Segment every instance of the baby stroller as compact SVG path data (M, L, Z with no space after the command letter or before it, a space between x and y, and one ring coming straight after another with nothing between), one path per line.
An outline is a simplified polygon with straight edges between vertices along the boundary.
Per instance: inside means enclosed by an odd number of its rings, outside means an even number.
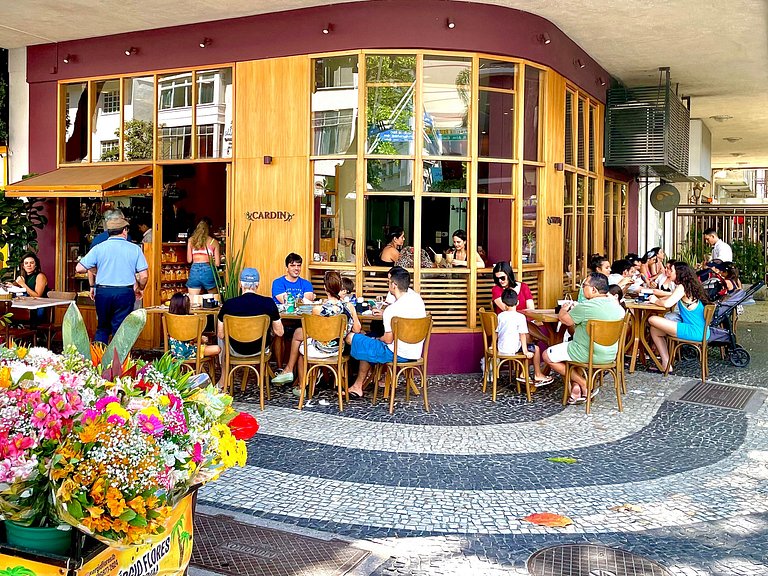
M761 281L751 286L748 290L739 289L730 294L722 301L717 303L715 311L710 327L710 335L708 339L709 344L723 347L726 351L730 363L736 367L747 367L750 362L750 355L746 349L737 343L736 335L734 330L733 319L737 305L741 305L752 297L765 283Z

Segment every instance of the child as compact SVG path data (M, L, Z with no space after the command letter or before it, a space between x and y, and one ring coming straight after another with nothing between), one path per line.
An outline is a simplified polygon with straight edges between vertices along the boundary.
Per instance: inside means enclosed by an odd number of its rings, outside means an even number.
M194 341L183 342L169 336L169 346L171 355L176 359L181 360L189 360L196 358L196 350ZM176 315L190 315L190 298L185 293L177 292L172 297L169 303L169 313ZM203 356L217 356L220 352L220 347L217 345L207 345L208 340L206 336L201 336L201 351Z
M356 300L355 289L355 285L354 280L350 277L346 276L342 276L341 281L342 289L339 294L340 298L345 302L351 302Z
M502 293L502 303L506 305L508 309L498 314L497 341L497 348L499 353L505 355L516 355L522 350L526 357L533 360L534 374L534 384L539 387L553 383L553 377L542 374L541 367L541 353L539 347L533 344L528 344L527 339L528 333L527 320L525 316L516 310L518 295L513 289L509 288Z

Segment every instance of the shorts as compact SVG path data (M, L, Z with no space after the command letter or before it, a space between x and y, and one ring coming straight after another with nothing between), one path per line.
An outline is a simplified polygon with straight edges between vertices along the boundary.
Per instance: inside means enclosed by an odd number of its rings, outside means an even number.
M548 348L546 352L547 352L550 362L554 362L556 363L572 361L568 353L568 342L562 342L564 343L557 344Z
M536 349L536 344L530 343L528 344L527 345L527 351L534 353L535 353ZM506 355L513 355L520 354L521 352L521 348L514 352L509 353L499 350L499 354Z
M366 361L372 364L382 364L392 362L394 358L394 354L385 343L378 339L373 338L360 334L355 334L352 339L351 352L351 356L357 360ZM398 362L408 362L409 360L402 357L398 356Z
M209 263L193 263L191 266L188 280L186 286L190 289L204 289L209 291L217 287L213 272Z
M338 355L338 348L335 353L322 351L315 346L314 342L310 342L307 344L308 354L307 358L312 359L324 359L333 358ZM302 342L299 347L299 351L302 355L306 355L305 348L305 344L306 343Z

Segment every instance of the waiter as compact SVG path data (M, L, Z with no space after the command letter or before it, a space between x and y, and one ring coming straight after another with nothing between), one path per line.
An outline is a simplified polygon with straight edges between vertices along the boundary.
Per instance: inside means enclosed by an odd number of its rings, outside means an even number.
M89 278L93 278L95 268L95 283L91 283L91 295L95 301L97 320L97 328L94 340L107 344L110 335L115 333L123 321L133 309L135 300L140 299L148 280L148 264L141 248L127 240L129 222L123 218L115 218L106 221L107 240L92 248L80 261L75 268L78 273L88 272Z

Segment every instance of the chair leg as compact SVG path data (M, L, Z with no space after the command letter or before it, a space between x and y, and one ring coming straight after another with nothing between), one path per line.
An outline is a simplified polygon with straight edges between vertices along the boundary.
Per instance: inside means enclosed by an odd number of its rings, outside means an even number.
M595 374L594 371L587 370L585 381L586 381L586 414L589 414L591 409L592 392L594 385Z
M705 383L708 375L708 355L707 346L703 344L700 356L701 356L702 374L702 383Z
M241 385L241 391L245 391L246 389L248 377L249 370L245 369L244 371L242 380Z
M571 365L566 362L566 372L563 379L564 385L562 404L566 405L571 392L570 379Z
M500 368L499 364L494 356L492 359L493 366L492 368L493 372L492 387L492 402L496 403L497 388L497 384L499 376Z
M372 368L373 380L373 386L372 405L375 406L377 401L378 388L378 384L381 372L381 368L380 365L376 365L376 366Z
M389 413L393 415L394 409L394 403L397 384L399 374L394 373L394 369L390 371L391 379L389 386L389 392L390 406Z
M621 367L617 364L616 368L613 374L614 380L614 385L617 399L617 403L619 412L623 412L622 400L621 398L622 380L623 380L622 376Z
M419 371L422 382L422 386L421 386L424 404L425 411L428 412L430 411L428 398L427 381L428 380L425 366L424 369L420 369Z
M482 379L482 391L485 395L487 388L487 379L488 381L490 363L494 361L486 355L484 355L484 367Z
M410 401L411 379L411 369L407 369L403 372L405 387L405 397L406 405Z

